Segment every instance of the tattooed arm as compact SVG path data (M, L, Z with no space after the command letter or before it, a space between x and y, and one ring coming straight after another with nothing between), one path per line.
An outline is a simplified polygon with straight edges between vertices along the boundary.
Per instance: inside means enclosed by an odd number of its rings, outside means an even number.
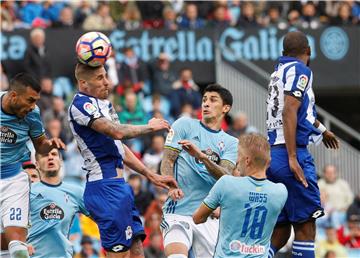
M185 151L186 151L192 156L199 160L204 164L208 171L210 173L217 179L224 175L232 175L233 169L234 171L235 166L234 164L227 160L221 160L219 165L218 165L209 159L205 153L201 152L201 150L195 145L191 142L187 140L182 140L178 143L182 145L182 146Z
M92 122L91 128L98 132L99 132L118 140L125 139L133 138L150 133L156 131L162 130L164 129L169 130L170 126L167 121L162 119L158 119L154 118L150 120L147 125L140 125L120 124L109 120L104 117L100 117Z

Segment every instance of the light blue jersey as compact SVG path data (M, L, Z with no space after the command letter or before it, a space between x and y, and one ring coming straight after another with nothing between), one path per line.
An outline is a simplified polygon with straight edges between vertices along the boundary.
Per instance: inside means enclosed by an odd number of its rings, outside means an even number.
M31 138L38 138L44 134L44 129L41 120L39 107L37 107L23 118L19 118L14 115L6 113L2 108L2 98L6 92L1 92L0 95L1 100L0 119L0 151L1 157L0 178L7 178L12 177L20 173L22 162L26 161L30 159L30 152L26 144Z
M204 165L186 152L182 148L178 143L179 140L189 140L201 149L214 162L219 164L221 160L226 160L236 165L238 140L221 130L217 131L208 128L198 120L190 118L184 117L174 122L172 129L169 133L166 140L165 148L170 148L180 152L178 158L175 163L174 176L177 181L180 188L184 193L184 197L176 202L168 198L163 208L164 213L172 213L180 215L191 216L205 198L217 180L209 173Z
M73 253L72 245L68 238L71 225L76 213L80 212L88 216L88 213L85 208L83 201L83 188L63 182L58 185L50 185L42 182L32 184L30 196L30 211L31 227L29 231L28 242L33 245L35 249L35 254L31 257L55 258L72 257Z
M219 236L214 257L218 258L237 257L267 257L271 237L273 229L277 221L278 216L282 209L287 199L288 194L285 186L280 183L276 184L266 179L261 180L250 177L235 177L226 175L220 178L211 190L209 194L203 202L211 209L215 209L220 206L221 210L220 219Z

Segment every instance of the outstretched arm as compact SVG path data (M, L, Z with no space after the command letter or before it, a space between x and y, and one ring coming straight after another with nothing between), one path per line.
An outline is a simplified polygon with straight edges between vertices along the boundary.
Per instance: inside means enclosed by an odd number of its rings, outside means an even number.
M161 176L157 174L154 173L141 162L132 152L126 145L123 145L125 152L124 163L133 170L143 175L148 178L150 182L157 186L168 189L172 188L176 188L177 186L176 180L171 176Z
M147 125L140 125L120 124L109 120L104 117L99 118L94 120L91 125L91 128L98 132L99 132L118 140L125 139L133 138L147 134L153 132L161 130L169 130L170 126L166 120L161 119L153 118L149 121Z

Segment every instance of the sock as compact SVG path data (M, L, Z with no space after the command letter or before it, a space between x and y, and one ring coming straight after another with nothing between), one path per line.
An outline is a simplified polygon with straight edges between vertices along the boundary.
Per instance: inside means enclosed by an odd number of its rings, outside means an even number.
M26 243L16 240L14 240L9 243L8 248L10 255L11 258L28 258L30 257L28 251Z
M277 251L277 247L276 249L273 245L270 245L269 251L268 258L273 258L278 250Z
M315 250L314 241L297 241L297 240L293 242L292 255L293 258L301 257L302 258L315 258Z
M183 254L172 254L167 257L168 258L187 258L187 256Z

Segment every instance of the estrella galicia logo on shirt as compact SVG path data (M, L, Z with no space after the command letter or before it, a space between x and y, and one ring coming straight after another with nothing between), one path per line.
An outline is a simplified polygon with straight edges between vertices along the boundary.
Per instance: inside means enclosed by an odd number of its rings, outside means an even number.
M0 129L0 142L3 143L7 143L12 144L16 143L17 138L17 134L12 130L9 127L5 126L1 126Z
M62 208L58 206L54 203L50 203L49 205L43 208L40 212L40 217L44 220L62 220L64 217L64 212Z
M217 164L221 163L220 162L220 158L219 154L218 154L211 149L209 148L205 150L202 150L203 153L207 155L208 159L212 161ZM203 163L197 159L195 159L196 163L201 164Z
M325 29L320 38L320 46L321 50L325 56L329 59L334 60L339 60L343 58L348 53L349 47L349 39L347 33L342 29L338 27L330 27L326 29Z

